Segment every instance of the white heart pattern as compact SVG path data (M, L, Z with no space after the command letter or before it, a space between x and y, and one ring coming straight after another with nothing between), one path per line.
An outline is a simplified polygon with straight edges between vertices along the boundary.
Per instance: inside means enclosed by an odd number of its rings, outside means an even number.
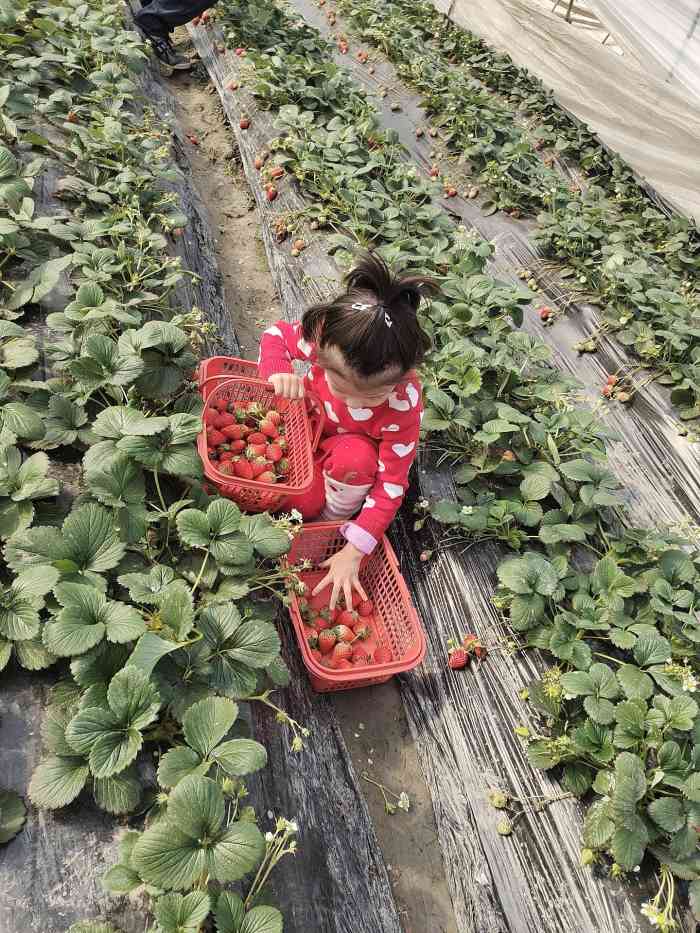
M401 444L396 444L392 445L392 451L400 457L404 457L408 455L412 452L415 447L415 442L411 442L411 443L407 445Z
M396 394L396 392L392 392L388 399L389 408L399 411L408 411L411 406L408 400L399 399Z
M312 346L302 338L297 341L297 346L304 355L308 357L312 354Z
M408 383L406 387L406 393L409 399L411 406L415 408L420 398L420 394L418 390L412 383Z
M364 505L365 508L373 508L376 504L374 499L372 497L368 496L365 500Z
M378 470L379 472L383 472L385 470L385 466L383 462L380 460L378 460Z
M397 498L403 494L403 486L397 484L384 482L383 487L389 497L393 499Z
M366 421L372 418L374 412L370 409L362 408L354 408L348 407L348 411L352 419L356 421Z
M277 326L273 325L265 330L264 333L267 335L275 336L283 338L282 332Z
M327 416L329 420L337 424L340 420L338 416L333 409L332 404L328 401L324 401L324 405L326 412Z
M382 431L392 432L396 432L400 430L400 426L397 424L391 424L381 428Z

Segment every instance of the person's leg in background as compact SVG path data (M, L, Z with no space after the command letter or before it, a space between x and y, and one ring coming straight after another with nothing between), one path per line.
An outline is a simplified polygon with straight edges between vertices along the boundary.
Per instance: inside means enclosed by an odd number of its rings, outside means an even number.
M141 9L133 15L137 26L150 42L158 59L167 66L176 70L184 70L191 67L189 60L179 54L173 49L170 39L170 34L175 28L188 22L214 5L217 0L146 0Z

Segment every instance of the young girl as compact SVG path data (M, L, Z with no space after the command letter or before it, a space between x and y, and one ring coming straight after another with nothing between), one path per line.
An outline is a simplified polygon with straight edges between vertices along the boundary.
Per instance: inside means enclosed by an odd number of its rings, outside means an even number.
M306 520L345 521L340 531L348 543L324 564L329 570L313 594L332 584L331 609L342 591L349 606L353 587L366 599L357 576L363 555L370 554L398 511L408 485L408 474L417 452L422 411L421 386L413 367L421 362L430 343L416 319L421 298L438 291L435 283L422 277L393 274L379 257L367 254L346 277L347 290L332 301L309 308L301 321L291 324L281 321L266 330L261 340L259 374L272 384L277 394L289 399L302 398L306 389L318 395L325 410L324 432L317 455L314 484L306 494L295 498L294 505ZM312 367L304 378L293 373L292 360L311 361Z

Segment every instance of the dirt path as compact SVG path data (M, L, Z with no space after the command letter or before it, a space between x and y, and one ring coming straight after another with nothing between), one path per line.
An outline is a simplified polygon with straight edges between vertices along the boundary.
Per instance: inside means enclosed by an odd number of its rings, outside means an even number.
M397 687L391 684L337 695L333 701L355 768L398 794L403 790L410 799L410 811L387 814L380 789L364 781L363 789L387 866L405 933L456 933L457 929L443 869L430 796L423 779ZM250 191L241 170L235 142L222 117L218 100L199 66L189 74L176 76L167 82L179 105L179 118L185 132L196 136L200 145L191 145L189 154L194 183L209 212L213 229L219 234L216 242L217 260L224 276L226 302L234 318L233 324L245 358L256 358L261 329L282 316L272 283L258 228L258 217ZM358 915L357 933L378 933L382 931L365 931Z

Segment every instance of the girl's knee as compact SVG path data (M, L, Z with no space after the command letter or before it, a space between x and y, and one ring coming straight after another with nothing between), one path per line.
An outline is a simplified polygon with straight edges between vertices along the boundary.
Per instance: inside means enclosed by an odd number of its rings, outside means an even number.
M378 468L378 454L376 445L370 440L364 436L346 435L336 440L330 453L324 465L325 470L333 479L344 483L362 485L372 482Z

